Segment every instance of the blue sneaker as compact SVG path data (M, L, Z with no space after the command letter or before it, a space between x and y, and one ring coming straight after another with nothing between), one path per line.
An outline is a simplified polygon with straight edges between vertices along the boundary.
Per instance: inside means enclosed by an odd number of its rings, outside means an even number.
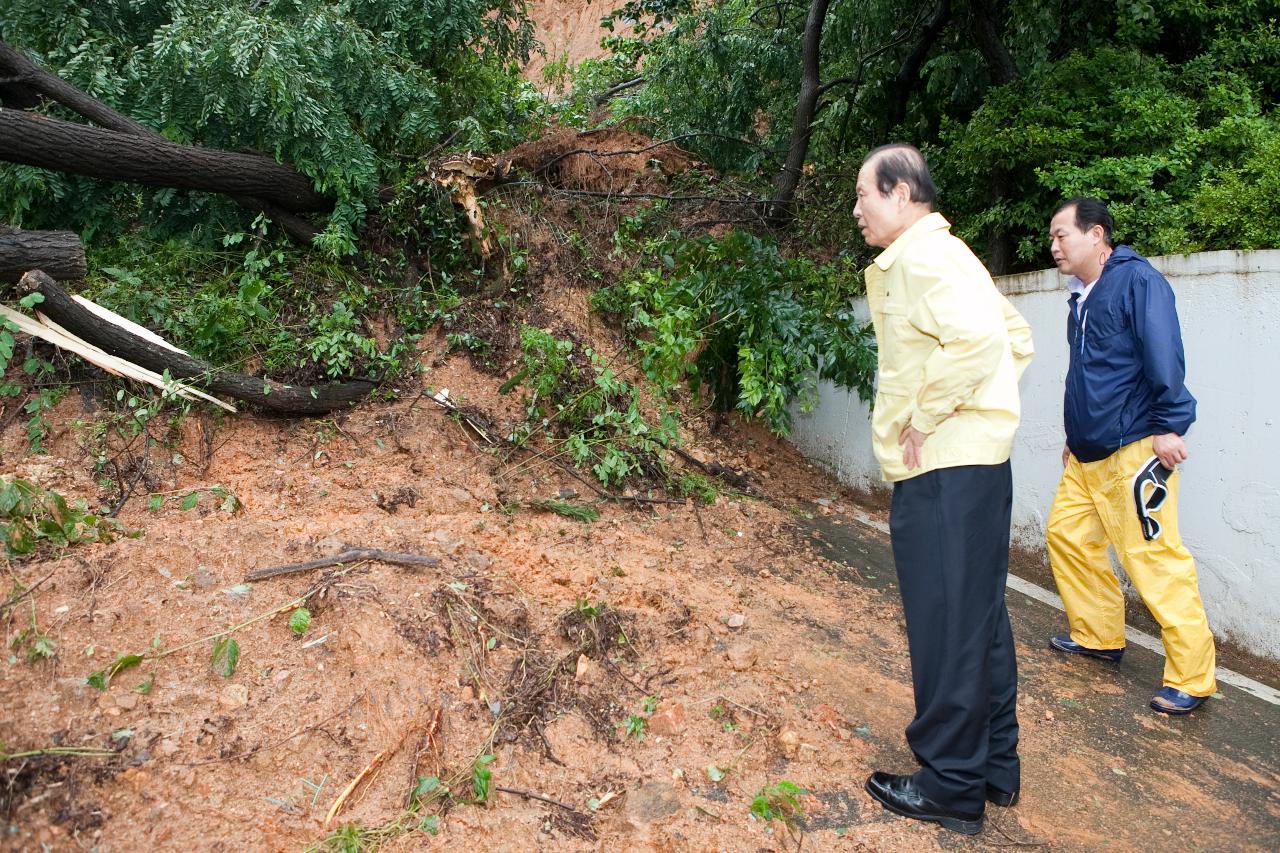
M1073 641L1069 635L1054 635L1049 642L1051 647L1055 649L1066 653L1093 657L1116 663L1120 662L1124 653L1124 648L1112 649L1094 649L1083 646Z
M1172 715L1182 715L1187 714L1199 707L1206 701L1207 697L1199 696L1193 696L1169 686L1164 686L1157 691L1150 702L1150 707L1157 712Z

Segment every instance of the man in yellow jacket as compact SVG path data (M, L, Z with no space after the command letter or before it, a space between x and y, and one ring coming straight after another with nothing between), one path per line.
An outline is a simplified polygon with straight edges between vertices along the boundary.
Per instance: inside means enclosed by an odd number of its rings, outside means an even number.
M906 620L916 713L905 735L922 768L910 776L876 772L865 782L868 793L890 811L971 835L981 830L986 802L1011 806L1021 789L1016 712L1016 660L1005 602L1012 493L1009 454L1021 411L1017 383L1033 354L1030 327L996 288L987 270L933 208L936 192L922 154L908 145L889 145L868 153L858 177L855 215L867 244L885 249L865 272L866 288L878 345L878 380L873 415L873 445L885 479L893 483L891 539Z

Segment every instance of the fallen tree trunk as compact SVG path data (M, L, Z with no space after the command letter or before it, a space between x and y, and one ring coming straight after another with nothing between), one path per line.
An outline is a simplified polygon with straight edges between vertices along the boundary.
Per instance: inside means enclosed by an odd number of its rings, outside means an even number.
M29 108L45 97L53 100L101 127L127 134L165 141L161 135L137 121L117 111L57 76L45 70L5 43L0 42L0 72L5 79L0 85L0 101L7 107ZM249 196L235 196L237 203L248 209L263 211L296 242L309 245L319 232L310 222L262 199Z
M38 269L55 279L82 279L86 273L85 253L78 234L67 231L27 231L0 226L0 281L17 282L25 272Z
M9 109L0 109L0 160L93 177L130 181L147 185L189 189L256 197L292 212L329 210L332 202L313 189L310 178L267 157L181 145L153 136L142 136L88 126Z
M173 378L190 381L212 391L275 413L295 415L316 415L347 407L365 398L374 388L373 383L363 381L337 382L311 386L285 385L258 377L221 371L205 362L173 349L157 345L91 312L72 299L67 292L47 275L33 270L22 277L19 287L24 293L36 292L45 297L36 309L62 328L106 352L158 373L168 372Z

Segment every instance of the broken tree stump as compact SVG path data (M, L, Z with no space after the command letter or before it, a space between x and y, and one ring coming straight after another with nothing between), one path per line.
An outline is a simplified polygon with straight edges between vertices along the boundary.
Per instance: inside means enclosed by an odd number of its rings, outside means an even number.
M0 226L0 281L17 282L26 271L39 269L55 280L80 279L86 275L85 251L78 235L68 231L28 231Z

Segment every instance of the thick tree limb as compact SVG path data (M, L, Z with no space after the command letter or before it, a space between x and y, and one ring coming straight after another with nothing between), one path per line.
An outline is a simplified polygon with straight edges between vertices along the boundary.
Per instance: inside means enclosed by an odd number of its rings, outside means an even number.
M985 61L993 84L999 86L1008 84L1019 77L1018 68L1001 35L1001 17L1003 10L997 8L994 0L971 0L970 31ZM1009 233L997 221L989 225L986 258L987 265L993 275L1000 275L1008 270L1014 258L1014 245ZM989 191L992 204L1000 204L1011 193L1011 181L1007 169L993 164L989 179Z
M311 179L267 157L186 146L153 137L136 136L112 130L96 128L8 109L0 109L0 159L32 166L100 178L130 181L147 185L181 188L258 197L293 212L326 210L332 203L313 189Z
M597 95L595 100L597 105L602 104L624 91L646 84L647 80L643 75L630 80L616 84Z
M102 127L134 135L160 137L155 132L131 118L120 113L57 76L41 68L21 53L0 41L0 69L20 81L22 86L28 91L53 100ZM26 100L27 107L32 105Z
M26 231L0 226L0 281L17 282L25 272L35 269L42 270L52 278L61 280L83 278L86 273L85 253L78 234L67 231Z
M919 73L924 61L950 20L952 15L951 0L941 0L934 13L924 26L915 45L903 62L890 88L890 96L886 117L885 132L886 136L905 120L907 103L919 80Z
M103 128L141 137L164 141L162 136L146 126L112 108L39 66L15 49L0 41L0 72L7 75L7 82L0 85L0 103L7 107L31 108L43 97L53 100ZM309 245L319 232L310 222L266 200L249 196L236 196L235 200L244 208L263 211L296 242Z
M203 385L213 393L225 395L275 413L297 415L322 414L358 403L373 390L373 383L364 381L337 382L312 386L285 385L258 377L219 371L208 363L176 350L161 346L94 314L78 303L58 284L42 272L32 271L23 276L19 284L20 291L40 293L44 298L38 310L66 330L105 351L158 373L168 372L171 377Z

